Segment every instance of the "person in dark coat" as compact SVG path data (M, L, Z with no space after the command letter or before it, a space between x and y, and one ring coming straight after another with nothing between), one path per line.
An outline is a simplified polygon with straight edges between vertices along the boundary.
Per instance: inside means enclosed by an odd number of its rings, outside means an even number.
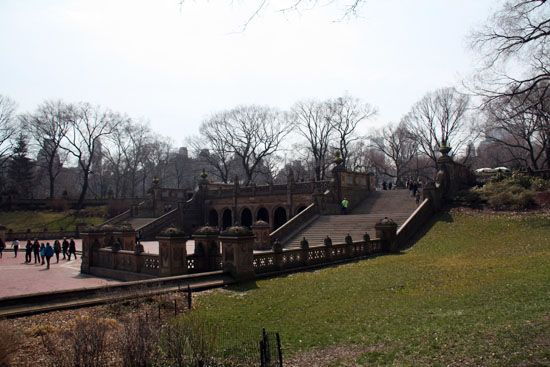
M32 255L33 245L30 239L28 239L25 248L25 263L30 263L32 259Z
M62 245L63 259L66 259L66 257L68 254L69 243L65 237L63 239Z
M0 237L0 258L2 258L2 255L5 248L5 243Z
M34 263L40 263L40 244L36 238L33 244Z
M76 252L76 246L75 242L73 238L72 237L69 243L69 247L68 251L69 255L68 256L68 260L72 259L71 258L71 254L74 254L75 261L77 259Z
M56 263L59 263L59 257L61 250L61 245L59 241L60 240L55 240L53 247L53 250L55 254L56 258Z

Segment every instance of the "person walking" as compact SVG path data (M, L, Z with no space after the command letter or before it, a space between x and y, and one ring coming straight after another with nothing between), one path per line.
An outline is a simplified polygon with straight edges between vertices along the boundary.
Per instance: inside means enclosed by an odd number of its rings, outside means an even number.
M35 240L33 244L33 247L34 261L35 265L37 262L40 263L40 245L37 239L35 237Z
M45 258L46 258L47 268L45 269L50 269L50 260L53 255L54 255L54 250L48 241L44 250Z
M30 239L28 239L25 248L25 263L30 263L32 259L32 251L33 245Z
M73 238L72 237L69 243L69 247L68 252L69 252L68 259L69 261L71 258L71 254L74 254L75 261L77 259L76 252L76 246L75 242Z
M0 258L2 258L2 255L5 248L5 244L4 242L0 237Z
M61 245L59 241L59 240L56 239L53 246L53 250L55 254L56 258L56 263L59 263L59 257L61 250Z
M40 248L39 254L40 254L41 261L41 265L44 265L45 263L45 247L44 243L41 243Z
M386 181L383 181L382 185L382 189L385 190L387 190L387 185Z
M12 242L12 246L14 253L14 257L17 258L17 256L19 248L19 241L16 239L15 238Z
M417 190L416 195L415 197L417 206L419 205L421 197L420 191L418 191Z
M388 185L388 189L391 190L392 190L393 185L394 184L390 181Z
M65 260L68 253L69 243L66 238L65 236L63 239L62 245L63 259Z
M349 203L348 199L344 197L342 201L341 202L341 214L345 215L347 214L347 210L349 205Z

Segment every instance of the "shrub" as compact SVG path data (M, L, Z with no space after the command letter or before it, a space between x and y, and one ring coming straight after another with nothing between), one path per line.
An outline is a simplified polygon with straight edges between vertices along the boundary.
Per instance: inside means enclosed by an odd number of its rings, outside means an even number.
M19 347L19 343L21 339L20 335L5 323L0 323L0 367L7 367L11 365L11 361L14 353L17 349Z
M487 201L489 207L496 210L522 210L531 208L535 205L534 196L534 192L519 185L511 185L505 181L487 184L482 190L482 194Z
M136 367L151 366L156 359L157 351L157 345L159 337L159 325L150 318L141 315L130 317L124 321L121 332L118 339L118 344L120 356L124 367Z
M118 322L112 319L98 318L84 316L76 319L73 326L67 330L64 330L58 333L51 333L43 335L42 339L49 361L52 366L57 366L62 367L69 366L98 367L107 365L112 348L108 344L108 339L109 333L119 328Z
M214 364L214 354L216 338L216 334L202 321L194 317L189 314L175 319L163 328L159 342L159 347L163 357L167 365L180 367L195 366L202 364L206 366Z

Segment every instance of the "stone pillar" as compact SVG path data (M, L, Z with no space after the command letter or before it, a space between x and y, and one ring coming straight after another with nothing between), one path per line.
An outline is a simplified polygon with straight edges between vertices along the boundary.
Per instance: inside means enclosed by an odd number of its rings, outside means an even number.
M274 254L274 259L275 265L278 270L282 270L283 266L283 247L279 239L277 239L273 242L272 249L272 250Z
M186 245L187 237L183 231L175 228L168 228L160 233L156 238L159 242L159 272L160 276L168 276L179 275L187 273L187 258Z
M271 249L270 238L269 239L270 230L270 226L266 221L259 220L252 225L252 230L255 238L254 241L254 250L267 250Z
M385 252L399 252L397 245L396 239L397 225L392 219L386 217L378 221L375 225L376 236L382 241L382 247Z
M216 227L208 226L201 227L192 235L195 242L195 249L194 254L196 267L202 271L211 271L219 269L218 261L220 256L219 251L219 243L218 239L219 235L219 231Z
M81 273L90 273L90 269L93 265L93 252L98 250L102 246L102 242L104 238L104 233L100 231L86 230L86 229L81 233L82 243L82 252Z
M229 272L235 279L240 281L253 279L255 276L253 265L253 258L254 236L251 230L245 227L234 226L229 228L221 233L219 239L222 246L223 270Z
M4 227L6 226L0 225L0 238L5 244L6 238L6 229L8 228Z
M125 228L112 233L115 239L119 239L121 244L122 244L122 250L134 251L135 249L136 237L136 233L134 229L127 229Z

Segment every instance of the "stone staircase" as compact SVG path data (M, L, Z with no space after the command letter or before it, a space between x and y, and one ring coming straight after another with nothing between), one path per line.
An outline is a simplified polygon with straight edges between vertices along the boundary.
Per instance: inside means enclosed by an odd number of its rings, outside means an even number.
M391 218L400 226L404 223L417 207L415 200L410 194L408 190L393 190L389 191L374 191L348 215L321 215L304 229L294 236L284 244L284 248L297 248L304 235L311 246L323 244L324 239L328 234L332 239L333 243L337 243L344 242L345 236L349 233L354 240L362 239L364 232L368 232L371 238L375 238L375 231L374 226L377 221L385 217Z
M136 231L141 229L143 227L153 222L158 218L156 217L143 218L141 217L130 217L132 218L128 219L128 223L132 226L132 228L136 230Z

